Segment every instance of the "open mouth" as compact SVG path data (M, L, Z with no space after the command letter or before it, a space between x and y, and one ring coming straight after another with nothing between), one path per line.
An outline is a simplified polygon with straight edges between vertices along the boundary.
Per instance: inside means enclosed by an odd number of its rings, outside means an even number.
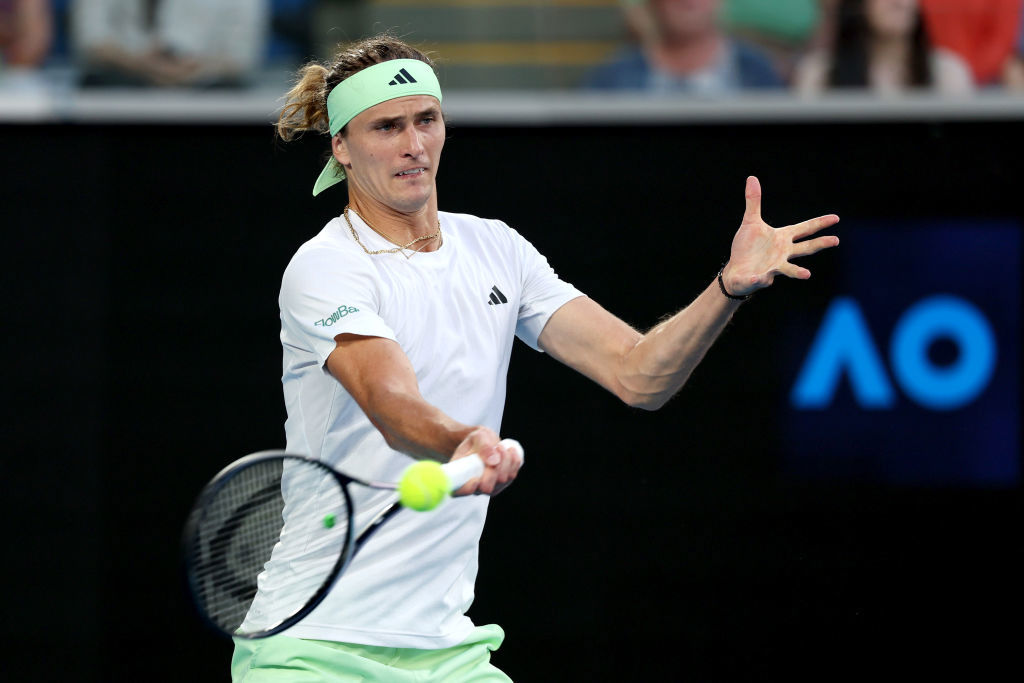
M426 173L426 169L422 167L417 168L409 169L395 174L396 177L418 177Z

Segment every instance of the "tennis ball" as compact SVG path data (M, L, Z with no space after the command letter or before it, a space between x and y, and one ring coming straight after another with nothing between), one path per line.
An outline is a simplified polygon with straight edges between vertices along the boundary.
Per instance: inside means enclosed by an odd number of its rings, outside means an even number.
M439 463L431 460L423 460L410 465L403 474L398 486L400 501L403 506L419 511L430 511L439 505L448 493L449 482L447 476Z

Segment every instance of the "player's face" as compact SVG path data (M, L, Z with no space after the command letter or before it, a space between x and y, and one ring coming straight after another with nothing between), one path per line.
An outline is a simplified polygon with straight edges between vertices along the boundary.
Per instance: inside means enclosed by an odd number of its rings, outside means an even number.
M346 167L350 193L366 196L400 212L409 213L422 209L435 191L435 179L445 138L445 128L439 102L433 96L417 95L387 101L363 111L348 123L344 137L337 135L333 141L334 157Z
M865 7L868 22L875 33L881 36L899 38L908 36L914 30L917 14L917 0L867 0Z

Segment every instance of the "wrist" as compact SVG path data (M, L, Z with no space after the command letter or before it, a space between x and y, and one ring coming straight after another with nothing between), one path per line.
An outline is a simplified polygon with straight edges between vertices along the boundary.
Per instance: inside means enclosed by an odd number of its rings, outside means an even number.
M717 283L722 294L730 300L742 302L748 300L753 294L735 294L735 285L726 285L725 271L728 266L727 262L719 271L717 277Z

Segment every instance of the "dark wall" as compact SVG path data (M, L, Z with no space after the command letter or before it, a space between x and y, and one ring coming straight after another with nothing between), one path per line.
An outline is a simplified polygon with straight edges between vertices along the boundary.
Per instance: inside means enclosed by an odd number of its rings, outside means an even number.
M225 680L230 647L208 635L191 615L178 580L177 535L194 496L214 471L247 452L284 444L276 295L281 272L294 250L343 207L342 191L310 199L323 142L274 145L269 127L109 126L0 126L4 165L1 195L6 252L8 436L5 512L13 531L5 574L11 604L2 635L19 653L5 668L29 680L103 680ZM786 474L783 422L791 374L781 325L812 328L839 287L840 254L816 256L809 283L782 282L744 306L681 395L657 414L632 410L554 362L519 345L513 359L504 431L526 444L529 462L515 486L495 501L484 538L474 620L501 623L509 634L495 661L517 680L815 680L884 666L934 674L958 663L980 670L1011 662L1011 631L1020 603L1020 485L913 487L831 478L808 480ZM858 223L878 219L1023 219L1017 186L1024 163L1011 144L1021 124L992 121L924 124L743 125L655 127L452 128L438 183L442 209L502 218L533 241L563 276L632 324L646 328L681 307L712 281L742 214L744 177L756 173L763 184L765 219L776 226L834 211L843 217L837 235L854 242Z

